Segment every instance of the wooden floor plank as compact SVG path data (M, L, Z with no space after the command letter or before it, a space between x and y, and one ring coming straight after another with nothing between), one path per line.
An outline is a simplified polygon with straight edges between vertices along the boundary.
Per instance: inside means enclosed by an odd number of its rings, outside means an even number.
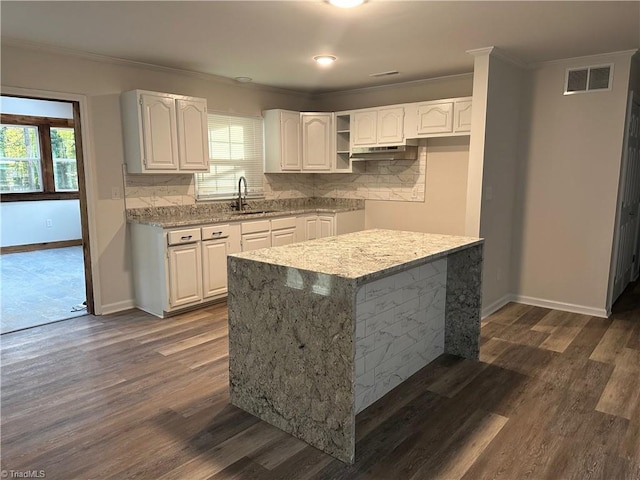
M609 320L512 303L483 321L480 363L445 354L356 416L356 462L346 465L229 404L226 303L219 304L162 320L135 310L102 317L87 316L2 336L0 381L2 470L44 470L48 479L133 479L184 478L256 480L461 479L635 479L640 477L640 302L640 284L624 294Z

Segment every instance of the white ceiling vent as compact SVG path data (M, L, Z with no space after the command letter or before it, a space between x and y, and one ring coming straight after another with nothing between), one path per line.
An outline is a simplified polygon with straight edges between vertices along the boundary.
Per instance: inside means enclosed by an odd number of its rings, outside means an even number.
M600 91L607 91L611 90L613 75L613 64L601 65L567 69L566 73L564 95L580 93Z

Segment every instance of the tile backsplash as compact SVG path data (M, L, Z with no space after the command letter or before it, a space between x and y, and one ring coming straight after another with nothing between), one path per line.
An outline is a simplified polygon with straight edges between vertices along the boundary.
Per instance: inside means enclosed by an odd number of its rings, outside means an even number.
M360 161L353 163L353 173L345 174L264 174L265 199L269 200L314 197L325 197L416 202L423 202L425 198L426 170L426 146L420 146L418 150L418 159L414 161L404 160ZM134 175L125 173L125 195L127 208L159 207L189 205L196 204L194 175L172 174L154 175L144 174Z

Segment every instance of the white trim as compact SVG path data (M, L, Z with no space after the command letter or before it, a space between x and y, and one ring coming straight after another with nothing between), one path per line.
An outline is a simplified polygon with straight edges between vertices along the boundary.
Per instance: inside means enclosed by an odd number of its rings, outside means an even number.
M64 92L59 92L8 86L0 86L0 92L4 94L60 100L73 101L78 102L80 109L84 167L85 173L86 196L90 251L91 255L92 283L93 288L94 310L96 315L102 314L101 290L100 286L98 232L96 221L96 202L94 197L97 193L94 170L93 137L87 97L86 95Z
M122 301L104 305L102 305L102 310L101 314L104 315L112 314L136 308L135 302L132 298L128 300Z
M628 50L606 53L582 56L578 57L572 57L561 59L540 62L530 63L527 68L534 69L541 67L564 64L573 61L590 62L598 60L596 59L601 59L620 56L632 56L640 50L637 49Z
M598 317L606 318L609 316L605 308L597 308L561 302L552 301L538 298L518 295L513 295L511 301L528 305L575 313Z
M482 308L481 319L483 320L490 315L494 313L500 309L507 304L511 302L515 301L516 296L513 294L507 294L502 297L491 304L487 306Z

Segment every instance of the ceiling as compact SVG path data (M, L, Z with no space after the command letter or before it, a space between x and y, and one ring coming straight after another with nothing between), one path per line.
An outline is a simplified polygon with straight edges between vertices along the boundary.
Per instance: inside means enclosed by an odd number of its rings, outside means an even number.
M473 59L465 51L492 46L525 64L640 48L640 1L565 1L446 1L398 1L370 0L362 6L350 9L338 9L321 0L277 1L142 1L13 2L4 0L0 3L2 41L36 43L162 66L232 78L243 76L252 78L254 83L303 92L317 93L404 82L473 71ZM322 68L311 59L317 54L332 54L339 58L332 66ZM397 75L375 78L369 74L397 70Z

